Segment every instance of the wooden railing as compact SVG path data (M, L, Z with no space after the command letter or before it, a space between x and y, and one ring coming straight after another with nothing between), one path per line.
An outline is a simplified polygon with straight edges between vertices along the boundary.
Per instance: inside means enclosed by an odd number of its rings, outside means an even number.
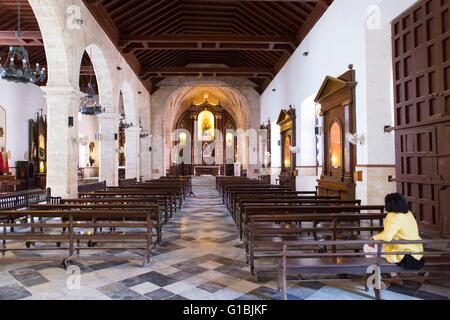
M7 193L0 195L0 211L9 210L14 210L27 208L30 205L48 201L51 196L51 189L49 188L46 190L33 190L10 193Z

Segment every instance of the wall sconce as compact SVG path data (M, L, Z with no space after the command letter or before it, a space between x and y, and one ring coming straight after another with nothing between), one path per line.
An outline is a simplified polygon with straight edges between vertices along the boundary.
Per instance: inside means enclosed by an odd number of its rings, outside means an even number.
M347 139L348 139L350 144L355 145L355 146L359 144L362 145L363 143L363 137L356 133L354 134L348 133L347 135Z
M384 127L384 133L389 133L395 130L394 129L392 126L388 125L387 125L385 126Z

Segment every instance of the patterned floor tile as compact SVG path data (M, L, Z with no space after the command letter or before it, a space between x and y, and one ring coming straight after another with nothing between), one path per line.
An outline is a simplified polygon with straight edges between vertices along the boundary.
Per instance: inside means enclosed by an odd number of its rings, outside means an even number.
M124 285L120 283L114 283L112 284L98 288L98 290L104 294L112 299L117 300L145 300L147 299L140 294L132 290Z
M138 285L129 288L132 290L142 295L144 295L146 294L157 290L161 288L160 287L149 282L145 282Z
M10 285L6 286L0 287L0 300L17 300L26 298L31 296L31 293L28 291L23 287L19 285Z
M49 282L49 281L33 268L23 268L25 269L21 269L10 271L10 274L25 287L30 287L38 285Z
M145 294L146 297L152 300L164 300L174 296L175 294L171 292L164 289L158 289L158 290Z
M206 291L210 293L215 293L218 291L227 287L226 285L218 283L219 282L208 282L203 284L202 284L197 287L198 288L202 290Z

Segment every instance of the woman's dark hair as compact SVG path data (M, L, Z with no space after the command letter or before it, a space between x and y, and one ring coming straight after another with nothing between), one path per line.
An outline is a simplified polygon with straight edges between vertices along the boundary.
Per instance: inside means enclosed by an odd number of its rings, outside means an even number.
M402 194L398 193L394 193L386 196L385 200L385 204L387 212L396 213L401 213L406 214L410 211L408 203L406 199Z

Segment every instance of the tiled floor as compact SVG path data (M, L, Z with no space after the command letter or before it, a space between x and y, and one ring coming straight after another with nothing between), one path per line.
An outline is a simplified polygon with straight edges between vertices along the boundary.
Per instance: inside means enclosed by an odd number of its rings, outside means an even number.
M258 283L251 275L245 261L245 255L235 227L214 187L214 177L203 177L194 180L194 193L198 196L187 200L182 210L174 220L164 228L164 244L157 249L150 265L144 268L134 263L100 263L79 265L81 276L71 274L60 268L57 263L29 265L0 265L0 299L111 299L160 300L164 299L217 300L251 300L278 299L275 281L268 279ZM373 294L365 292L361 282L346 281L337 283L308 282L301 285L292 285L289 291L289 298L297 300L362 300L373 299ZM384 299L450 299L450 280L444 281L425 283L408 281L402 286L392 286L383 292ZM120 250L115 250L107 253L111 255L130 255Z

